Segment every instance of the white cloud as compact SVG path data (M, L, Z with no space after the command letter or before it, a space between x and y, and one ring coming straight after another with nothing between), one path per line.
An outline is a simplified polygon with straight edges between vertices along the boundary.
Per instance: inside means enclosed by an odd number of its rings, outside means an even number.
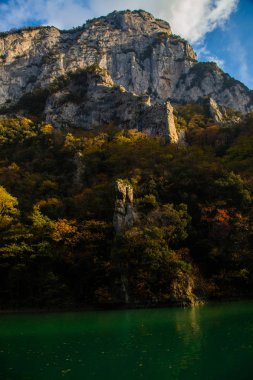
M54 25L60 28L69 28L73 26L82 25L88 17L89 18L104 15L114 10L132 9L137 9L141 8L151 12L158 17L167 20L171 25L174 33L180 35L193 43L199 42L204 38L205 34L224 24L229 18L231 14L236 8L239 0L85 0L8 0L8 2L0 4L0 30L6 30L15 27L19 27L32 22L42 22L48 25Z
M225 62L224 60L218 57L208 50L208 49L205 44L197 44L195 47L195 51L197 54L199 60L204 61L215 62L219 67L224 68Z
M223 69L224 67L225 61L222 59L214 55L210 54L206 57L206 59L207 61L214 62L221 68Z
M250 73L250 69L248 63L247 51L237 36L233 36L235 37L229 42L228 46L228 50L233 58L234 62L237 64L238 70L238 79L244 83L247 83L251 88L253 83L252 79L252 75Z
M85 22L86 19L93 17L93 12L81 2L78 0L8 0L8 3L0 4L0 30L7 30L11 28L16 28L33 23L49 25L53 25L59 28L70 28L74 26L81 25Z

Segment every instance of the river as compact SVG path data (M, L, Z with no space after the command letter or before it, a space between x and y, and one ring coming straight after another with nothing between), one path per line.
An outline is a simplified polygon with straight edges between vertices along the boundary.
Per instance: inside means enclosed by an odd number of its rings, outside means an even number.
M76 313L0 314L0 380L6 380L134 380L138 379L151 380L189 380L194 379L209 380L253 380L253 302L240 302L202 306L190 309L182 309L178 308L112 311L100 311Z

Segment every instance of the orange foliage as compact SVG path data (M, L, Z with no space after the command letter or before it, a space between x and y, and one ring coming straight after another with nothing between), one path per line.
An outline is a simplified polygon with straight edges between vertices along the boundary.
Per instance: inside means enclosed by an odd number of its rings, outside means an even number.
M51 235L51 238L56 242L63 242L67 245L71 245L75 244L75 235L77 231L77 228L74 221L69 221L65 219L60 219L55 222L54 229Z

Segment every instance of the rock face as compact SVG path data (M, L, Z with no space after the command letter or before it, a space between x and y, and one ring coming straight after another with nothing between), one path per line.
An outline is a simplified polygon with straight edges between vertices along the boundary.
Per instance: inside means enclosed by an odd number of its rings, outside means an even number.
M224 115L221 108L214 99L210 98L208 100L209 111L210 115L217 124L222 123L224 120Z
M28 28L23 30L0 34L0 106L3 110L16 108L16 113L24 110L24 104L31 102L35 93L40 96L40 110L44 118L57 124L69 123L90 129L113 118L117 124L131 128L140 125L139 129L157 131L157 125L145 127L139 117L143 110L155 115L157 121L164 114L165 119L173 115L169 107L163 104L169 100L179 102L188 102L195 101L204 96L210 96L221 105L245 112L253 108L252 93L241 83L234 80L212 63L197 63L195 53L189 44L178 36L173 35L168 23L156 19L150 14L144 11L123 11L111 13L107 16L89 21L82 27L68 31L61 31L53 27ZM91 67L100 67L100 77L82 76L81 72L89 72ZM172 119L168 122L171 141L177 141ZM165 125L168 121L164 121L160 124Z
M178 138L174 120L173 108L169 102L162 104L155 103L152 105L149 97L145 95L139 96L127 91L123 86L115 85L107 71L98 66L93 65L85 69L71 74L55 82L45 93L40 91L35 91L29 95L23 96L14 108L19 114L28 114L38 109L38 101L45 116L46 122L53 124L57 127L78 127L87 130L106 125L115 125L119 128L126 129L136 129L150 136L158 136L165 142L177 143Z
M113 220L113 225L117 234L123 233L125 230L133 225L137 218L136 211L135 213L133 202L133 189L131 185L126 181L120 179L116 181L116 195L115 208Z
M82 158L83 158L83 156L81 152L76 152L76 153L73 160L76 167L76 171L73 180L73 184L75 188L75 189L80 190L83 184L82 177L85 171L85 165Z
M174 116L173 112L173 108L170 102L166 102L165 104L156 104L152 107L147 107L143 116L140 121L139 129L148 135L153 136L160 136L164 142L177 143L179 139L175 124Z
M177 280L173 280L170 287L171 301L176 304L182 306L189 306L189 305L193 306L197 304L198 304L198 302L197 298L194 293L195 284L194 281L194 277L189 275L186 275L183 280L181 279L180 278L180 282Z
M181 75L187 72L197 58L189 44L179 37L173 36L169 25L163 21L157 20L149 13L142 11L126 12L114 12L106 17L95 19L88 22L82 27L77 30L69 31L60 31L53 27L39 28L10 33L2 34L0 38L0 81L1 85L0 104L4 104L7 101L16 101L24 94L37 87L44 87L53 82L56 78L69 72L86 68L94 64L98 65L109 72L115 84L122 85L129 91L138 94L149 94L156 98L166 99L173 94L173 90Z
M47 121L57 126L65 126L80 127L87 130L109 124L116 124L119 128L138 129L138 124L141 117L142 113L146 107L151 107L147 102L147 96L137 96L125 90L123 86L116 86L107 72L97 66L91 66L86 70L80 71L69 76L65 81L64 85L57 89L53 94L49 95L45 103L45 107L44 111Z
M244 113L253 109L253 92L248 89L244 84L232 78L218 67L216 63L210 62L204 63L197 63L192 66L188 72L187 75L183 74L178 82L173 95L173 100L181 102L194 102L204 97L210 97L220 105L240 111Z

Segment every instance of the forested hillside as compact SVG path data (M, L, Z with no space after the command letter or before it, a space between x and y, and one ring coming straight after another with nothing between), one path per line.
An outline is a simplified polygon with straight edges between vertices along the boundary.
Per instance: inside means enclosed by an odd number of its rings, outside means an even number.
M112 125L89 132L76 129L71 130L55 129L51 125L20 117L1 117L0 124L0 304L2 308L35 307L69 308L96 305L138 305L191 304L204 300L252 296L253 283L252 224L253 156L253 115L249 114L235 125L217 126L206 116L202 106L189 104L176 107L177 128L186 130L186 142L178 145L163 145L158 138L148 137L134 130L123 131ZM126 180L133 189L135 211L137 216L134 225L117 235L112 224L116 197L115 184L118 179Z

